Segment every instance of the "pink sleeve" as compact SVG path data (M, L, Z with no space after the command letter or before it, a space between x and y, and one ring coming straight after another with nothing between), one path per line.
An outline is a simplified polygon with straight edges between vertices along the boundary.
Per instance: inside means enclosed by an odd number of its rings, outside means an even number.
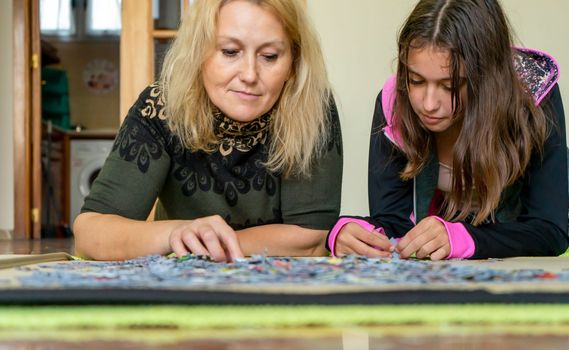
M448 222L441 218L437 216L431 216L444 224L449 240L450 248L450 252L446 259L466 259L472 257L474 254L475 248L475 244L472 238L469 233L466 229L463 224L459 223L454 223Z
M350 217L343 217L338 220L330 232L328 239L328 246L333 257L337 257L336 255L336 251L335 247L336 239L339 233L344 226L349 223L356 223L362 227L366 230L370 232L374 231L375 227L371 224L364 220ZM384 230L380 228L381 232Z

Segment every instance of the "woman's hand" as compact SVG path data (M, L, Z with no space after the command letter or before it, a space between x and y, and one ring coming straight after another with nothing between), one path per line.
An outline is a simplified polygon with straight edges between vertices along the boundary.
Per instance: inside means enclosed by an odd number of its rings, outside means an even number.
M401 258L408 258L415 253L417 258L422 259L429 257L433 261L445 259L450 253L450 245L448 235L443 223L433 217L428 217L422 220L401 239L396 247L396 251L399 252Z
M214 260L219 262L224 261L233 261L238 258L243 258L244 256L240 246L239 241L235 232L218 214L189 221L186 221L171 231L169 238L169 243L172 250L179 258L191 252L192 254L208 256Z
M359 225L355 223L347 223L340 231L336 239L335 246L336 255L341 257L347 255L361 255L369 257L381 258L382 257L391 257L392 246L389 240L385 235L375 231L370 232Z

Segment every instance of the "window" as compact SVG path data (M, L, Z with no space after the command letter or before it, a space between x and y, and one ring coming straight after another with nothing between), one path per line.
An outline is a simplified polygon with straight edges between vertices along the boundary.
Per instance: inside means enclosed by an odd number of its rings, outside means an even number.
M121 0L40 0L40 26L42 34L50 36L66 37L70 39L83 39L87 37L116 36L120 35L121 23Z
M121 24L121 0L93 0L88 2L86 10L87 19L86 24L86 32L91 35L110 34L120 34Z
M72 0L40 0L40 26L42 34L53 35L61 35L66 36L74 34L75 30L74 16L72 16Z

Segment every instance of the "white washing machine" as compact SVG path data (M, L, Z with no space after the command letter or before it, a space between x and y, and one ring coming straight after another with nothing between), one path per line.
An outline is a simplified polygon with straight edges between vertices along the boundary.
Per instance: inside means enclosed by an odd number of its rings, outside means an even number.
M110 139L72 139L70 142L70 189L69 193L70 197L70 208L69 217L71 225L79 213L84 202L85 197L89 194L92 184L102 168L105 161L111 150L114 141Z

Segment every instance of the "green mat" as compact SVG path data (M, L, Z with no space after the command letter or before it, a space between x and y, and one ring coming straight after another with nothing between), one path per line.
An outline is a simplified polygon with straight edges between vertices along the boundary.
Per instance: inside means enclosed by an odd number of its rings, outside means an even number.
M569 325L569 305L551 305L413 305L391 306L286 306L207 306L93 306L77 307L73 306L43 307L0 307L0 331L15 330L70 330L77 329L112 330L150 328L155 329L184 329L189 330L253 328L314 327L397 325L439 325L443 324L498 325Z

